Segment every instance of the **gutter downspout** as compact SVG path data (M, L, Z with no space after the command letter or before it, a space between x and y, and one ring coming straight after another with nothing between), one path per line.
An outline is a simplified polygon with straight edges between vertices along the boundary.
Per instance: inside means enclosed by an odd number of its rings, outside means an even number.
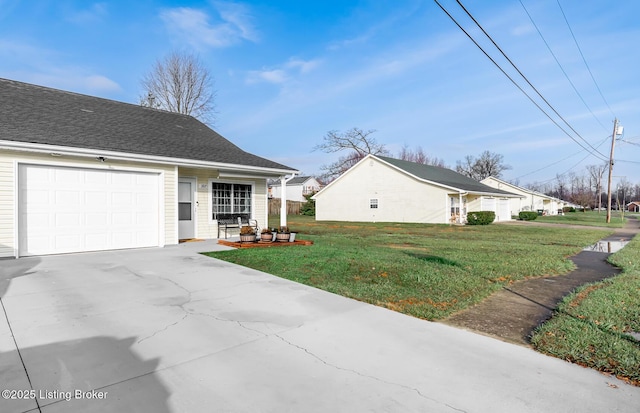
M281 185L281 201L280 222L280 226L287 226L287 207L286 186L289 181L295 178L296 174L294 173L288 178L284 175L280 177Z

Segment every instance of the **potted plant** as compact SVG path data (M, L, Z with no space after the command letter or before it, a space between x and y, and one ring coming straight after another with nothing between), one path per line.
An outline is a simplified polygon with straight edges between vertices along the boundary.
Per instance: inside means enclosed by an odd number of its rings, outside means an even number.
M280 242L288 242L290 238L290 231L288 227L286 226L282 226L278 228L276 235L276 240Z
M240 242L255 242L256 240L256 232L254 228L250 226L246 225L241 227L240 232Z
M295 237L296 239L297 232L293 230L290 230L290 237L289 242L295 242Z
M261 238L260 236L261 241L270 242L272 242L274 237L274 233L271 229L267 228L263 228L261 232Z

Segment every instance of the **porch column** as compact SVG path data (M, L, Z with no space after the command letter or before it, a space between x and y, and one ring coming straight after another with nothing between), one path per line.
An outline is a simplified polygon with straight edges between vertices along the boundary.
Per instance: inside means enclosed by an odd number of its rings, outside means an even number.
M280 177L281 185L281 201L280 222L280 226L287 226L287 203L286 188L287 182L294 178L296 174L292 174L290 177L282 176Z
M457 223L460 224L462 224L463 220L462 221L463 207L463 199L461 191L459 194L459 211Z

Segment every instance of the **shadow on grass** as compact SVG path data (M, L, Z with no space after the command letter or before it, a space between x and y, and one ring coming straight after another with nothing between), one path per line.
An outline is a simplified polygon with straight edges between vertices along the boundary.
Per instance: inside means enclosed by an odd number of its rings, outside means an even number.
M460 265L458 262L450 260L446 258L441 257L428 254L412 252L406 251L405 254L412 257L426 262L446 265L459 267Z

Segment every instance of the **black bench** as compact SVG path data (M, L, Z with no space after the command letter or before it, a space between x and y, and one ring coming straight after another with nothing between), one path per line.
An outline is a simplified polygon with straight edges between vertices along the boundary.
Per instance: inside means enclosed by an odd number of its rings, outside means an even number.
M218 238L220 238L220 234L223 229L225 234L225 240L227 237L229 229L239 229L243 226L250 226L254 228L257 234L259 229L257 220L251 219L249 214L218 214L216 218L218 223Z

